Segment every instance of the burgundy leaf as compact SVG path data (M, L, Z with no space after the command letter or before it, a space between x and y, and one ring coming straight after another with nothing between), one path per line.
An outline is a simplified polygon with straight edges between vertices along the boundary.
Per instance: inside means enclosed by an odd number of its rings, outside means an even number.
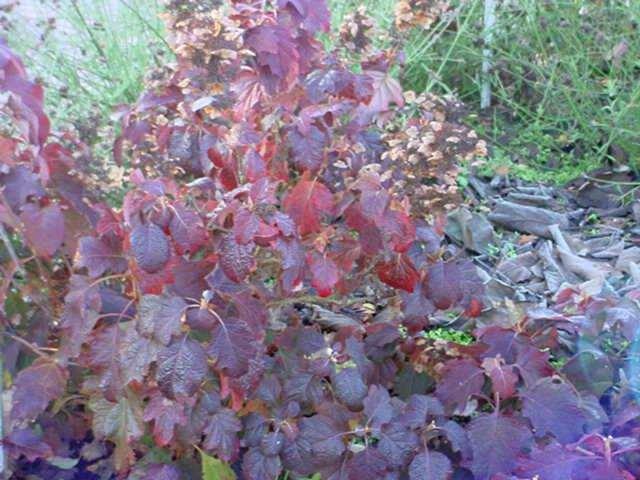
M168 399L158 394L153 396L144 411L143 420L146 422L154 421L153 435L157 445L164 446L170 443L173 438L176 425L185 425L188 419L185 413L185 408L183 404Z
M480 393L484 382L483 370L474 362L470 360L458 359L454 359L445 363L442 373L442 378L437 386L435 394L445 405L448 409L452 410L456 408L463 409L469 398Z
M420 440L416 432L412 430L405 425L394 421L384 426L379 434L380 438L377 447L386 457L391 465L397 468L405 468L416 450L420 445Z
M167 237L160 227L152 223L138 225L132 230L130 236L131 248L137 263L141 269L148 273L155 273L161 270L167 263L170 257L170 245Z
M482 366L486 375L491 379L493 394L498 394L501 399L506 399L512 397L516 391L516 385L518 381L518 376L515 372L513 366L505 366L500 357L495 357L493 358L487 358L483 361Z
M142 409L137 399L123 396L116 402L112 402L102 399L92 399L89 404L89 408L93 411L93 433L99 438L105 438L113 441L115 445L114 459L116 470L126 469L134 459L134 453L130 444L141 437L144 433L144 425L142 417Z
M0 184L4 186L3 194L7 202L13 211L18 213L20 209L27 201L31 197L38 199L45 196L45 192L40 183L38 176L29 169L19 164L8 173L0 175Z
M528 457L521 457L515 470L517 474L532 478L537 477L541 480L565 480L574 478L573 473L577 466L591 463L593 459L577 452L569 450L556 443L552 443L542 448L536 448L530 453Z
M346 448L341 435L343 432L332 418L322 415L315 415L311 417L305 417L300 420L300 432L301 438L305 440L305 448L309 449L305 452L313 458L310 467L313 469L314 465L325 466L335 466L339 461Z
M13 399L13 407L11 411L11 417L16 420L33 420L46 409L50 402L63 396L68 378L68 372L55 362L39 359L30 366L20 372L15 380Z
M185 336L162 350L158 356L158 364L156 377L160 388L164 395L171 399L182 397L192 397L199 387L207 372L207 358L204 350L198 342L189 339Z
M412 394L408 400L403 413L399 419L399 421L411 427L416 429L427 423L436 416L444 416L444 410L443 406L437 398L431 396Z
M356 453L347 463L346 468L349 480L357 480L368 477L379 479L385 479L386 475L390 469L389 460L382 452L375 448L371 447Z
M401 108L404 104L404 97L402 93L402 88L398 81L392 77L389 73L373 70L369 70L364 73L373 79L373 88L374 92L368 106L371 112L378 113L387 111L393 102Z
M47 258L52 256L61 246L65 237L65 226L64 217L61 208L55 203L41 209L33 204L28 204L23 209L20 218L24 225L24 233L27 241L39 256Z
M139 335L135 328L131 325L127 330L124 336L120 347L121 361L121 367L123 374L124 383L128 384L134 381L139 382L143 382L150 369L151 364L157 360L161 345L154 341L145 337Z
M382 426L390 421L394 413L391 403L391 399L386 388L378 385L372 385L369 389L368 395L363 399L364 413L368 419L368 424L377 429L381 428Z
M362 378L361 374L357 368L353 367L340 368L338 372L332 375L332 384L336 394L341 401L351 409L358 409L362 407L362 402L367 394L367 387Z
M483 294L483 285L477 273L474 264L470 262L439 262L430 266L427 273L423 288L425 296L432 301L437 308L443 310L451 308L457 305L468 306L472 299L477 299Z
M282 464L279 456L266 456L256 447L250 449L243 457L242 467L243 475L246 480L277 480L282 470Z
M269 25L265 24L249 29L245 35L245 45L255 52L258 64L262 68L261 73L263 83L269 92L274 93L279 89L288 90L295 82L301 72L301 55L294 42L289 29L279 25Z
M90 277L95 278L101 276L106 272L117 273L121 273L126 269L127 265L126 260L120 251L113 248L104 241L93 237L82 237L79 241L78 248L75 259L75 265L79 268L86 268Z
M147 470L145 477L143 477L143 480L181 480L181 472L176 466L168 464L156 464L150 466Z
M281 278L282 288L287 292L292 292L297 286L301 284L304 278L304 273L306 264L305 259L305 251L299 241L295 239L277 239L276 248L280 253L282 257L282 273Z
M196 212L179 203L175 203L172 208L173 214L169 223L169 230L170 234L177 246L178 253L195 252L208 241L208 235L200 215Z
M301 171L308 171L312 173L317 173L323 165L325 155L324 150L327 144L327 137L317 126L311 126L305 134L301 133L299 129L295 128L291 130L288 134L294 165Z
M212 332L211 342L208 348L208 354L212 357L216 364L216 368L224 371L233 376L240 376L247 372L250 358L254 356L256 352L252 333L247 324L240 320L232 318L221 320Z
M286 9L294 16L295 20L301 23L304 29L312 33L319 31L328 31L330 24L330 14L326 2L323 1L319 2L311 0L278 0L278 7Z
M307 261L311 270L312 278L311 284L318 292L318 296L325 297L331 295L334 287L339 280L339 271L337 266L334 261L326 256L313 251L307 258Z
M48 444L30 428L16 428L11 433L1 440L1 444L6 447L10 456L17 459L23 454L27 460L33 462L40 458L48 458L53 456L53 451L50 445Z

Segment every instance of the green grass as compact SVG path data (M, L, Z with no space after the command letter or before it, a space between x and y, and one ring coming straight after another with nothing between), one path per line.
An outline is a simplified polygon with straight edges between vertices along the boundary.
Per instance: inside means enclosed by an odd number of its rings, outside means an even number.
M491 76L493 104L490 110L468 120L490 143L493 153L483 173L508 172L533 181L565 182L584 172L603 165L618 151L618 160L637 167L640 154L640 130L636 127L640 113L640 37L637 26L640 21L640 2L576 0L520 0L500 3L494 34L494 69ZM428 31L415 31L409 37L405 49L407 64L403 77L404 85L419 92L455 93L468 104L472 112L479 112L480 88L479 73L482 60L483 0L469 0L465 2L453 1L454 13L438 22ZM335 24L355 5L363 4L386 32L393 19L393 0L367 0L360 2L334 0ZM626 44L627 52L617 58L612 54L622 43Z
M170 60L170 54L164 38L164 27L158 15L161 11L161 0L61 0L57 6L45 2L31 6L26 19L17 12L8 38L11 46L21 54L29 70L43 81L46 88L46 108L58 129L72 124L79 128L85 140L91 140L100 128L109 123L109 117L117 105L134 102L142 92L144 75L152 68ZM55 13L56 26L43 36L43 23Z

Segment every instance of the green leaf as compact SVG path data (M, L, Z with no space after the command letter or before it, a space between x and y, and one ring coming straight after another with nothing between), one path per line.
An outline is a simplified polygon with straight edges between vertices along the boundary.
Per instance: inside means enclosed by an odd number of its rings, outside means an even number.
M229 465L214 457L208 455L199 449L202 461L202 472L203 480L236 480L237 477Z
M72 458L60 457L56 456L48 460L50 464L60 469L64 470L68 470L74 467L78 464L79 460L78 458Z

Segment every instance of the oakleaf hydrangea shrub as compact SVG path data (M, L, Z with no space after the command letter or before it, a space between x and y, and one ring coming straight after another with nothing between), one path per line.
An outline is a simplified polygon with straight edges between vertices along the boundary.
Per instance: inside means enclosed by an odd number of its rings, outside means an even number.
M446 112L451 102L405 94L392 73L398 53L324 48L316 37L329 31L329 13L323 1L190 2L170 1L166 17L177 62L149 75L149 89L136 104L121 110L123 132L114 145L114 160L131 171L121 207L100 200L109 196L83 174L90 155L70 134L53 136L42 108L43 90L28 78L20 62L3 44L0 48L0 81L4 114L0 144L3 254L2 315L7 414L3 443L13 478L100 479L221 479L274 480L283 478L444 480L452 478L499 479L633 479L638 473L638 415L630 384L621 384L614 364L595 382L570 359L562 373L552 366L552 354L573 353L580 330L606 306L606 300L587 299L579 292L565 291L557 309L534 312L510 324L478 327L464 344L427 335L436 317L457 316L473 321L484 309L483 284L472 262L451 254L443 239L442 215L455 201L455 162L484 154L484 144ZM609 322L615 333L623 319Z

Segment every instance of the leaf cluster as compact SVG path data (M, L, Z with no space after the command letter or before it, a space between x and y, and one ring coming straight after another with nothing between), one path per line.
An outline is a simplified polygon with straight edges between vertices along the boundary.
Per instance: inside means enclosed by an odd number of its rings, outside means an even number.
M184 0L172 2L167 20L178 62L158 73L141 101L122 112L123 134L115 144L115 160L131 165L130 186L119 209L97 202L82 180L82 147L51 141L40 88L28 80L19 60L4 45L0 49L0 87L8 93L6 106L16 129L2 137L2 225L23 240L20 251L8 248L9 281L3 286L3 327L8 338L3 353L12 378L10 428L4 440L15 476L157 479L194 478L201 469L252 480L311 477L336 480L363 478L429 480L465 475L476 478L627 479L637 473L637 423L629 388L599 389L575 375L558 375L549 362L550 350L576 352L573 341L581 327L562 310L576 298L567 291L557 311L536 313L509 327L476 328L471 345L435 340L427 334L436 313L449 310L471 320L483 311L483 285L472 262L447 255L441 227L426 224L423 198L409 198L407 171L389 139L399 135L397 115L410 117L406 141L430 164L442 158L449 162L478 149L473 134L425 109L425 101L406 104L401 87L389 72L394 56L384 51L358 58L359 74L339 52L325 52L315 35L329 29L329 15L323 1L232 2L202 10ZM623 315L608 322L614 332L634 324Z

